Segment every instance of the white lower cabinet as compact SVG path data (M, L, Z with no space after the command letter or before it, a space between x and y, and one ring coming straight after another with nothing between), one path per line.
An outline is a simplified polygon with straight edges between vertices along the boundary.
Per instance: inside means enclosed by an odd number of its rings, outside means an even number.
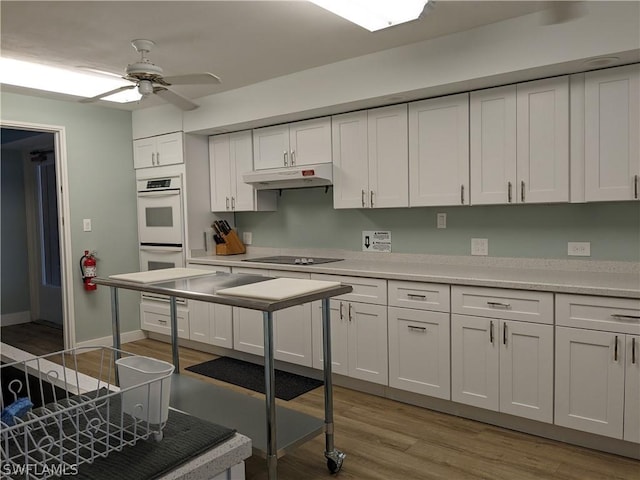
M386 385L388 381L387 338L387 314L386 307L381 305L361 303L335 299L330 301L330 307L332 358L332 372L371 382ZM312 318L313 334L313 367L323 369L322 310L322 301L313 302Z
M169 302L155 301L142 301L140 305L141 329L167 335L171 335L171 320ZM189 339L189 311L183 306L177 305L177 334L179 338Z
M229 306L192 300L188 300L189 312L189 339L208 344L229 348L233 348L232 308ZM208 266L196 264L188 264L189 268L203 269L212 272L221 272L228 273L232 270L228 267Z
M388 307L389 374L389 386L404 390L448 400L450 399L450 337L449 333L450 313L435 312L394 307Z

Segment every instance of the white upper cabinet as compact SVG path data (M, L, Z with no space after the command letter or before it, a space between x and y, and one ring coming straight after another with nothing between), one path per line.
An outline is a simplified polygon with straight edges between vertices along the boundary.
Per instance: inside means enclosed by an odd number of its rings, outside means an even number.
M209 137L209 152L211 203L211 212L268 210L275 210L276 204L275 192L266 191L258 192L250 185L242 182L242 174L252 171L253 156L251 131L240 132Z
M627 66L585 73L584 119L585 155L585 201L594 201L637 200L640 196L639 188L640 158L640 65L636 64Z
M402 104L370 110L365 112L355 112L334 116L332 122L333 157L334 169L334 208L375 208L408 207L408 141L407 104Z
M184 163L183 138L182 132L175 132L173 133L135 140L133 142L134 156L134 168L136 169Z
M410 206L465 205L469 203L469 93L461 94L409 103L409 176Z
M328 116L322 118L309 120L288 124L260 128L253 130L254 156L253 168L257 170L309 165L323 163L331 163L331 120Z
M539 203L554 202L565 202L569 200L569 78L565 76L490 89L471 93L470 167L471 171L471 204Z

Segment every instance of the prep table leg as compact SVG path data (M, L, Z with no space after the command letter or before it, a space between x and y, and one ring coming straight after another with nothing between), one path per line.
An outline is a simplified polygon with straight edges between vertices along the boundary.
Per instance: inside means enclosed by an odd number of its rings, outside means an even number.
M120 336L119 313L119 308L118 291L117 287L110 287L111 299L112 328L113 342L113 346L116 350L115 351L115 360L120 359L121 340ZM115 372L115 379L116 385L119 385L119 380L118 371L116 367Z
M171 337L172 351L173 363L175 368L174 373L179 374L180 373L179 362L178 330L177 319L177 308L176 297L172 296L170 298L170 310L171 332Z
M273 312L263 312L264 357L266 414L267 420L267 456L268 480L277 480L277 453L276 430L275 382L274 363L273 332Z
M322 301L323 350L324 390L325 418L325 450L324 454L327 459L327 466L332 473L338 472L341 468L343 462L346 455L342 452L336 449L334 445L333 401L332 376L331 337L330 306L330 299L325 297Z

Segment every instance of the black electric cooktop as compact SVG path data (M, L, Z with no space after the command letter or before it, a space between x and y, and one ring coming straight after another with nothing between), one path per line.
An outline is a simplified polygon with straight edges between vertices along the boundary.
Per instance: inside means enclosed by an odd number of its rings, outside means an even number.
M263 257L247 259L242 261L261 263L281 264L288 265L308 265L321 264L341 261L344 259L332 258L304 257L287 256L273 256L269 257Z

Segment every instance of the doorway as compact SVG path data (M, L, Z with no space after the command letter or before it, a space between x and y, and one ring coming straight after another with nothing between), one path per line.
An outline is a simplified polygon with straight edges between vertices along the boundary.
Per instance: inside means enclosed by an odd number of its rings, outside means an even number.
M1 131L2 143L2 286L2 341L8 344L11 338L28 345L13 345L28 351L30 345L40 355L46 343L52 351L74 346L73 317L70 306L71 289L67 285L72 275L66 260L69 234L64 227L65 198L62 186L66 178L63 129L52 128L38 129L31 125L26 128L4 124ZM23 250L11 248L21 244Z

